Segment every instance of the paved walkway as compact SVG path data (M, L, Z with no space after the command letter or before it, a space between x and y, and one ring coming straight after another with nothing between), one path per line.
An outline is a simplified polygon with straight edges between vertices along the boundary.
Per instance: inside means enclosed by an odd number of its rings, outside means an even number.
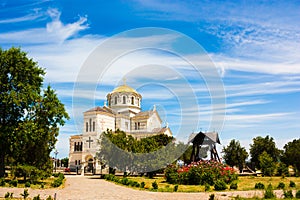
M30 189L28 190L31 198L40 194L41 199L46 199L50 194L53 198L56 193L56 199L59 200L103 200L142 200L170 200L174 199L186 200L205 199L209 199L210 193L170 193L154 192L142 191L136 190L118 185L101 179L97 179L94 177L72 176L66 175L66 181L65 188L61 189L34 189L36 190ZM231 199L230 197L239 195L242 197L246 197L261 196L263 191L235 191L233 192L214 192L215 196L219 199ZM15 197L21 197L20 194L25 190L22 188L0 188L0 197L4 197L6 192L13 192Z

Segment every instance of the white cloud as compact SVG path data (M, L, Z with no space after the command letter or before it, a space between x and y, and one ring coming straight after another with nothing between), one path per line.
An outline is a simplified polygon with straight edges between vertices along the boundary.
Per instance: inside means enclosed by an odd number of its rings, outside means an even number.
M76 35L80 31L88 28L87 17L80 17L79 20L73 23L63 24L60 19L60 12L56 9L49 9L47 14L51 17L52 21L46 24L46 27L29 29L30 30L15 31L3 33L0 34L0 39L2 43L23 44L45 44L61 43L72 36ZM12 21L17 20L15 19L11 19Z

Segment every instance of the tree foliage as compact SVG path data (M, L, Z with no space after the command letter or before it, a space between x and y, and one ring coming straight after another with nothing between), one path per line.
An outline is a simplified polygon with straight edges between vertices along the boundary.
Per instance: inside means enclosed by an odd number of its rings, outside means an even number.
M0 49L0 139L0 177L4 177L4 170L5 164L18 165L30 165L42 170L48 169L51 165L49 155L55 145L59 131L59 126L64 125L65 119L68 119L69 117L65 110L64 106L59 100L54 90L49 86L42 91L44 71L38 64L31 59L27 57L26 53L21 51L20 48L11 48L7 50Z
M276 166L276 165L272 157L265 151L261 154L260 154L259 158L259 162L263 175L268 176L273 176Z
M260 168L259 156L264 152L265 152L271 156L273 160L273 161L277 162L279 160L280 154L280 150L277 148L273 138L268 136L267 136L264 138L260 136L253 138L253 144L250 144L250 146L251 162L255 164L254 165L255 167Z
M240 145L240 142L233 139L227 147L224 147L222 151L224 154L223 159L224 157L225 162L232 167L234 166L238 166L240 170L242 170L244 166L246 160L248 156L248 154L245 148Z
M291 142L287 142L289 143L285 144L284 148L283 159L282 157L283 162L287 165L292 165L297 170L298 176L300 173L300 139L295 139Z
M102 162L106 163L111 167L119 169L119 170L135 172L149 172L160 169L161 167L171 163L175 161L180 155L186 147L185 145L179 145L178 147L172 142L175 138L162 134L157 135L139 139L141 140L136 139L122 131L118 130L114 132L108 130L101 134L100 141L100 149L97 155Z

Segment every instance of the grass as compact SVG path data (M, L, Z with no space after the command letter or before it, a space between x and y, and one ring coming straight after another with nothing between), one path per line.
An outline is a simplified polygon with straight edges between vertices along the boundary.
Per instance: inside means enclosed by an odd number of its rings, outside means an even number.
M30 188L35 189L47 189L54 188L51 185L56 178L52 176L53 177L50 177L46 179L38 181L36 184L30 184ZM24 183L23 178L22 178L18 179L17 189L18 188L25 188L25 181ZM9 185L9 180L11 179L6 179L6 183L5 186L0 186L1 187L14 187ZM63 188L64 186L65 180L67 179L64 179L63 182L63 184L56 188Z
M238 187L237 191L244 191L255 190L254 188L255 184L259 182L263 183L266 187L270 184L276 189L276 188L280 182L281 182L285 183L286 187L285 189L293 189L300 190L300 178L298 177L284 177L286 178L278 177L239 177L238 183ZM156 181L158 185L158 190L156 191L167 192L173 192L174 186L176 185L172 184L166 183L164 178L162 177L156 177L152 179L145 177L127 177L130 179L137 182L142 183L140 182L145 182L145 189L152 189L152 184L155 180ZM178 192L205 192L205 186L197 185L179 185L178 190ZM289 185L290 181L294 181L296 184L296 188L290 188ZM213 191L214 187L212 186L211 186L209 191ZM230 191L230 189L228 189L224 191ZM136 188L134 189L138 189L140 188Z

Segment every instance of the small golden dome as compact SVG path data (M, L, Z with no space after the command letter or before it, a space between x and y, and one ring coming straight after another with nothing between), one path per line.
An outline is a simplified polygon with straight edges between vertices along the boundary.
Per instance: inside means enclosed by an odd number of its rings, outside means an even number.
M134 89L126 85L122 85L114 89L111 93L128 92L134 93L138 94L138 92Z

